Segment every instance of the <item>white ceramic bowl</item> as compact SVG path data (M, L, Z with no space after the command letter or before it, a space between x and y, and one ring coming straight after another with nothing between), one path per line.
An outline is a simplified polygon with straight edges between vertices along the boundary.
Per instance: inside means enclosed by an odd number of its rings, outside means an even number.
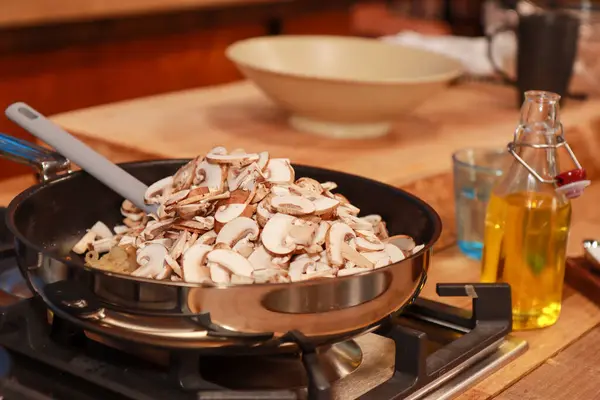
M362 138L382 136L389 132L392 121L409 112L424 101L444 88L449 82L462 74L463 68L459 62L445 56L422 50L383 42L379 40L350 37L326 36L293 36L283 35L252 38L236 42L226 49L226 56L237 65L238 69L276 103L291 113L290 124L298 130L337 138Z

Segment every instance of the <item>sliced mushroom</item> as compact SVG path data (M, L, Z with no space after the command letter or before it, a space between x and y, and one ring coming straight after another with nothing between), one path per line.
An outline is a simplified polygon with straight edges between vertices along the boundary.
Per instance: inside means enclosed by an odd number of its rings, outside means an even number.
M422 244L421 245L415 246L413 249L411 254L416 254L421 251L424 247L426 245Z
M341 277L348 276L371 271L372 269L356 267L352 268L348 268L342 269L338 271L337 276Z
M156 182L149 186L144 195L145 201L149 204L156 204L160 203L162 196L172 187L173 183L173 176L169 176Z
M207 187L213 191L219 192L223 190L227 175L227 167L216 164L212 164L204 160L198 164L196 171L196 176L193 184L200 187Z
M113 231L116 233L114 234L120 235L125 233L129 231L130 228L125 225L118 225L114 226Z
M273 261L273 255L269 254L263 245L258 245L248 257L248 261L250 262L254 270L269 269L276 267Z
M254 269L248 260L244 257L232 250L218 249L220 250L214 250L208 253L207 258L209 262L217 264L237 275L251 277Z
M93 232L97 235L95 236L103 239L110 238L114 236L112 232L103 222L99 221L97 221L89 230Z
M199 160L197 157L186 164L177 171L173 177L173 187L175 191L180 191L185 189L189 189L192 185L195 174L197 164Z
M250 241L248 237L247 237L238 241L231 249L235 251L244 257L247 258L251 255L254 250L254 242Z
M268 152L265 151L263 152L258 153L259 157L258 161L257 159L257 164L261 171L264 171L266 168L270 158L270 156Z
M247 217L238 217L225 224L218 234L216 239L216 243L225 243L232 249L237 243L243 239L256 240L259 234L259 227L257 222Z
M318 228L313 240L312 244L315 245L323 245L325 242L327 233L330 227L330 223L326 221L321 221Z
M290 215L297 216L307 215L312 213L316 210L313 202L303 197L291 195L287 196L276 196L271 199L271 206L278 212Z
M323 191L331 191L336 189L337 188L337 184L334 182L324 182L320 184Z
M311 264L315 265L315 262L309 258L304 258L302 259L298 259L290 263L290 266L288 271L290 279L293 282L302 280L302 275L306 272L308 268Z
M195 283L202 283L210 279L210 273L208 267L206 267L207 254L212 251L212 247L204 244L194 244L183 253L182 258L182 267L183 277L186 282Z
M405 235L395 235L389 242L394 245L404 252L405 255L410 255L416 246L416 244L413 238L409 236Z
M183 254L185 247L187 241L188 241L190 234L186 231L181 231L178 238L174 243L171 249L170 253L170 257L176 260Z
M90 247L94 241L96 237L96 233L90 230L73 246L72 251L76 253L77 254L83 254L87 251L88 251Z
M297 245L304 246L310 246L313 242L316 233L319 226L315 223L309 221L305 221L300 219L294 219L288 234L293 240Z
M379 251L384 250L385 246L385 244L377 239L379 243L375 243L363 237L357 237L356 240L356 246L359 251Z
M206 155L207 161L214 164L223 164L232 165L238 167L247 165L251 163L259 160L259 154L224 154L226 155L210 153Z
M176 215L181 218L188 220L201 215L205 215L210 205L206 203L199 204L176 205L173 209Z
M203 234L198 238L196 242L209 245L213 245L215 242L217 237L217 233L213 230L212 230Z
M165 259L168 253L167 248L160 244L155 243L146 246L142 249L138 251L136 260L140 267L131 273L133 276L156 279L160 276L164 276L170 269L165 263Z
M289 281L288 275L288 271L283 269L275 268L265 269L257 270L253 272L253 276L255 283L267 283L267 282L271 283L284 282Z
M176 274L180 277L184 276L183 275L182 269L178 262L175 260L169 255L168 254L165 258L166 263L172 270Z
M375 266L374 262L371 261L363 255L357 251L347 243L343 242L341 245L342 250L341 250L343 258L349 261L360 268L373 269ZM348 268L347 264L345 268Z
M256 211L256 219L258 223L261 227L264 227L272 216L276 214L270 212L266 207L266 202L262 202L258 204Z
M178 202L186 198L192 192L188 189L184 190L180 190L172 194L165 200L164 205L167 206Z
M392 244L386 242L385 247L385 251L389 256L391 260L391 263L396 263L401 261L405 259L406 257L404 253L396 246Z
M352 239L356 238L356 235L350 226L341 222L334 222L331 226L326 237L326 246L327 254L330 264L337 266L342 266L344 263L344 258L342 254L342 244Z
M270 159L264 171L264 175L269 182L276 183L291 183L294 181L295 175L293 168L292 168L288 159L280 159Z
M392 264L391 257L386 251L379 251L375 252L364 252L360 254L366 258L374 264L374 268L380 268Z
M333 199L323 196L319 196L312 200L315 207L315 211L314 214L324 219L329 219L333 218L336 209L339 205L339 200Z
M232 274L230 278L230 283L233 284L250 284L254 283L254 279L251 277L240 276L235 274Z
M229 205L224 205L218 208L215 214L215 219L218 223L222 224L226 224L236 218L243 216L250 216L249 207L245 204L227 204Z
M230 272L225 268L224 268L218 264L212 263L208 263L209 273L210 271L210 277L214 283L230 283Z
M292 241L286 240L292 227L292 224L295 218L286 214L277 213L267 222L261 234L261 240L266 249L270 252L277 255L286 255L295 250L296 244Z
M171 218L168 219L151 223L149 222L146 227L142 232L142 236L149 240L156 238L160 233L164 232L170 228L173 224L175 220Z

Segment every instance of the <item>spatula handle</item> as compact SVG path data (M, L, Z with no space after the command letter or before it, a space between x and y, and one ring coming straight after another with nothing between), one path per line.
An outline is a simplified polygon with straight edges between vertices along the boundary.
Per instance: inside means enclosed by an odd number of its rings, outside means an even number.
M5 112L8 118L39 139L50 145L60 153L123 197L147 212L154 212L156 207L145 205L144 196L147 186L143 183L86 145L46 118L33 108L22 102L18 102L9 106Z

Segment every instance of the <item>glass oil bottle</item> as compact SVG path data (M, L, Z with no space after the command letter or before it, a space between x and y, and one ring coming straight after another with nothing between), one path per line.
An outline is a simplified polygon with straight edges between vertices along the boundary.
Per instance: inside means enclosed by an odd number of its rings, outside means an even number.
M590 182L585 180L585 173L564 139L559 116L559 95L542 91L527 91L521 110L521 119L508 150L513 156L514 160L492 192L486 214L481 278L483 282L505 282L511 286L512 297L513 329L518 330L546 327L555 324L560 314L565 267L566 249L571 218L571 206L569 198L577 197ZM558 152L560 148L565 148L576 166L575 170L560 174ZM575 181L564 181L575 175Z

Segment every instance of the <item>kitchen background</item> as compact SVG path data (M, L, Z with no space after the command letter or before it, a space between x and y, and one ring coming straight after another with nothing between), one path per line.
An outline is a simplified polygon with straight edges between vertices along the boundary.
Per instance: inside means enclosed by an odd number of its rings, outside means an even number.
M218 84L241 79L241 75L226 58L224 51L227 46L240 39L267 34L334 34L376 37L411 30L432 34L481 35L484 0L397 0L393 1L315 0L173 0L166 2L154 0L53 0L2 0L0 7L0 103L6 105L17 100L28 102L47 115L100 104L193 87ZM1 160L0 178L28 172L25 168ZM0 119L0 131L25 138L30 137L5 119Z

